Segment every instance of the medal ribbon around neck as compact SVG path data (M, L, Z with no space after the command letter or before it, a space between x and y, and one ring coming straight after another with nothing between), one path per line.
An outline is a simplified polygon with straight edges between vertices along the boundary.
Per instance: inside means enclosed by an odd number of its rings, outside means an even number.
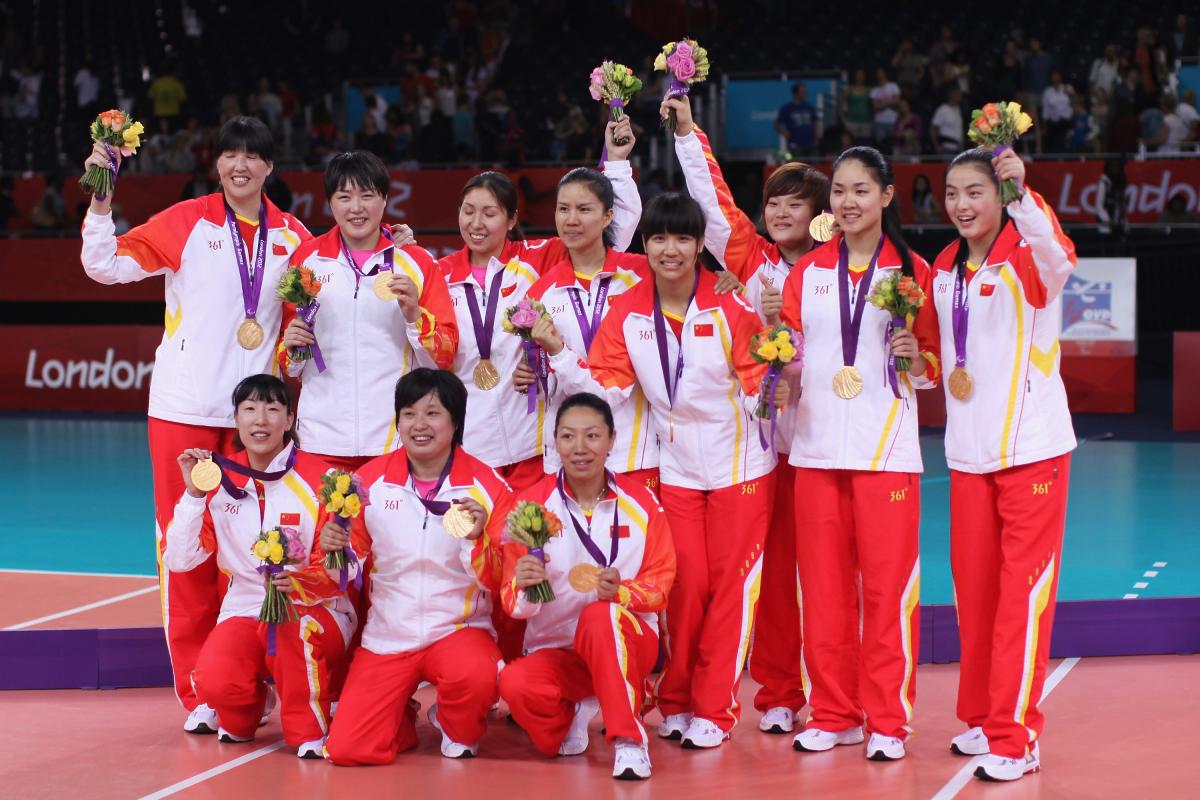
M607 561L603 552L580 523L570 508L565 490L564 477L564 471L560 470L557 482L557 489L564 507L578 537L592 558L602 567L611 567L615 562L619 553L619 503L614 500L614 511L611 531L610 550ZM606 470L606 490L608 474Z
M655 330L655 335L661 367L668 398L668 406L673 407L675 393L681 380L684 366L683 337L680 336L673 382L671 378L666 331L666 323L657 286L654 289L654 304L653 319ZM695 297L699 279L698 270L686 308L689 308Z
M245 243L238 224L237 216L227 202L225 206L228 227L233 241L235 259L239 273L243 298L245 318L249 320L255 320L264 281L268 239L267 216L266 205L264 201L260 205L258 230L256 235L257 245L252 269L247 255Z

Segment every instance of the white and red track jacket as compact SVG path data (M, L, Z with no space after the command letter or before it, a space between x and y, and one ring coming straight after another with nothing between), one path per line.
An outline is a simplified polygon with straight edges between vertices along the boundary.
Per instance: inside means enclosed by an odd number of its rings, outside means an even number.
M549 559L545 569L557 599L546 603L532 603L515 584L515 563L529 551L525 546L509 540L504 544L504 573L500 595L506 612L516 619L528 619L524 642L526 654L540 649L571 647L579 618L584 607L597 600L596 592L579 593L571 587L566 576L574 565L582 563L598 566L571 523L572 513L607 560L611 555L614 512L616 516L618 549L616 561L609 565L617 569L623 579L615 602L638 618L639 622L658 634L658 613L664 609L676 571L675 552L666 516L653 493L635 480L609 473L607 494L597 503L589 521L566 486L560 496L557 475L549 475L517 499L537 502L562 520L562 534L551 538L543 550Z
M675 137L675 147L687 185L688 192L702 207L706 221L704 246L746 286L745 295L763 320L762 303L763 279L781 290L793 266L783 258L777 245L759 234L753 221L737 207L705 133L696 127L691 134ZM788 453L794 433L801 390L800 369L786 367L781 378L788 382L791 391L788 406L784 414L777 416L775 446L780 456Z
M544 419L543 446L544 467L547 474L556 474L561 466L554 440L555 416L560 405L571 394L584 391L596 392L590 372L579 364L588 358L584 335L574 310L572 295L578 295L587 325L591 326L601 286L607 285L606 302L601 314L606 317L612 300L651 275L645 256L621 253L609 248L604 265L585 287L567 258L549 269L529 291L529 298L544 303L565 343L562 351L550 359L551 371L549 376L550 402ZM659 463L658 446L647 401L639 386L635 388L629 399L613 407L616 435L613 449L607 461L608 470L619 473L657 467Z
M404 448L373 459L355 473L369 492L370 503L351 525L352 545L361 563L365 562L370 573L370 603L361 644L375 654L394 654L420 650L463 628L479 628L494 634L491 619L492 595L498 588L502 566L501 535L513 502L511 489L491 468L459 447L454 450L451 469L435 500L474 499L491 514L483 535L475 542L454 538L443 530L442 517L427 511L413 485Z
M985 473L1052 458L1077 447L1060 370L1060 337L1062 322L1062 290L1077 261L1073 242L1064 234L1051 207L1036 193L1028 189L1022 199L1006 206L1012 221L1004 227L984 264L965 270L968 316L966 369L973 380L973 392L963 401L946 393L946 459L951 469L973 473ZM918 325L929 324L940 337L942 365L946 376L955 368L955 354L952 311L957 241L943 250L934 263L932 303L918 315Z
M393 250L393 272L408 276L418 288L421 317L416 323L408 323L395 301L381 301L372 291L374 276L360 279L343 250L337 227L301 246L292 257L292 265L310 268L322 286L317 298L320 304L314 329L327 369L321 374L312 359L295 360L280 343L279 356L289 376L303 378L297 417L299 437L310 452L339 456L373 456L392 451L399 443L396 433L393 396L397 380L416 367L451 368L458 345L458 330L447 286L433 258L420 246L394 247L389 239L381 236L375 253L360 268L367 273L384 262L386 253ZM296 314L294 306L284 303L284 329Z
M597 384L612 405L627 400L639 384L650 404L660 445L660 476L663 484L708 491L752 480L772 471L776 463L774 449L761 447L754 413L766 367L755 362L750 355L750 339L760 328L759 317L744 299L735 294L720 296L715 293L716 275L699 268L696 294L684 318L682 342L668 324L666 328L667 368L673 382L681 347L685 366L671 406L657 344L653 311L655 283L651 278L641 282L614 300L589 353L588 365Z
M256 318L266 332L262 344L252 352L242 349L236 341L236 331L245 318L242 291L222 194L218 193L173 205L122 236L115 236L111 215L86 214L82 230L82 263L88 276L102 284L126 283L161 274L165 276L165 332L157 351L151 383L148 416L186 424L220 427L234 427L229 395L235 385L248 375L276 372L275 345L281 322L281 303L275 290L292 254L311 235L297 219L266 200L268 233L265 274ZM252 267L260 231L253 241L245 242Z
M300 451L291 470L278 480L261 482L229 472L235 486L246 490L245 498L233 498L220 486L201 499L184 492L176 506L172 523L167 529L163 563L172 572L190 571L213 556L228 585L217 622L236 617L257 619L266 595L266 577L256 571L262 561L252 552L261 532L277 527L295 529L308 553L312 553L314 540L327 517L317 494L327 466L317 457ZM330 611L343 634L343 641L348 643L357 624L352 604L328 578L321 555L314 555L308 563L289 568L293 585L292 602L299 607L322 605ZM284 468L294 446L289 443L264 471L273 472ZM244 451L233 457L236 462L247 465Z
M837 266L841 234L796 263L783 288L783 322L804 334L804 363L801 376L802 391L789 456L790 465L812 468L920 473L923 468L918 436L916 395L906 373L898 376L899 399L895 396L887 377L888 347L885 340L891 316L867 302L863 312L855 364L864 384L861 393L847 401L833 392L834 375L843 365L843 359ZM855 291L870 291L876 283L902 268L900 256L889 240L885 240L870 287L857 284ZM930 268L915 252L911 253L915 281L930 295ZM938 342L935 337L924 337L917 331L920 350L931 355L929 369L936 380Z

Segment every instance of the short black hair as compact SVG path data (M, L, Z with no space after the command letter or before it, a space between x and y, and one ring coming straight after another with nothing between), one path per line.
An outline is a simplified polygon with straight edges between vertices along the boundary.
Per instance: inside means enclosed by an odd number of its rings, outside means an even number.
M557 435L558 428L565 413L573 408L579 407L591 409L599 414L603 419L611 436L616 433L613 413L608 402L595 394L585 392L581 392L569 396L558 408L555 419L555 435Z
M431 393L436 393L440 402L449 413L455 428L452 444L456 446L462 446L468 393L465 385L454 373L444 370L419 367L400 378L396 385L395 391L394 410L398 422L400 410L412 406Z
M349 186L362 190L373 189L382 197L387 197L390 186L390 180L386 166L378 156L368 151L357 150L338 154L333 157L326 166L324 177L325 196L327 200L335 193Z
M232 404L235 412L242 402L253 400L284 405L290 413L295 414L295 398L291 389L282 379L269 374L254 374L245 378L237 384L232 393ZM284 442L291 441L299 447L299 440L295 428L295 420L293 425L284 435ZM234 448L239 451L245 449L244 444L235 432Z
M226 121L220 129L216 140L215 151L219 156L223 152L244 150L249 153L257 155L265 161L274 161L275 151L274 138L266 124L256 117L238 116Z
M665 233L691 236L702 241L704 236L706 225L703 210L697 201L685 194L678 192L667 192L655 196L647 205L642 214L640 228L644 238Z

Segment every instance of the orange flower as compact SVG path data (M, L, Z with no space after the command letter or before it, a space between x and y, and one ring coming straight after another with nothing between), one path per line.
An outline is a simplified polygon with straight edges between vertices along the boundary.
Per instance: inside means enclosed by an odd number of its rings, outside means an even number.
M1001 121L1001 115L999 109L995 103L987 103L982 110L982 117L986 119L990 127L998 125Z
M113 109L100 114L100 121L106 126L114 130L118 130L125 126L126 119L125 115L118 110Z
M984 115L980 115L974 122L974 127L984 134L990 133L993 126Z

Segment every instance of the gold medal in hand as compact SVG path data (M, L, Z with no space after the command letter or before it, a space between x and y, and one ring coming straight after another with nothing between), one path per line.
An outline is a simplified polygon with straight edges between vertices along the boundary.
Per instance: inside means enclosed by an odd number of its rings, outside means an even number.
M568 573L568 582L575 591L586 594L598 589L601 567L587 563L579 563L572 567Z
M220 485L222 474L220 467L210 458L200 460L192 467L190 475L193 485L201 492L208 493Z

